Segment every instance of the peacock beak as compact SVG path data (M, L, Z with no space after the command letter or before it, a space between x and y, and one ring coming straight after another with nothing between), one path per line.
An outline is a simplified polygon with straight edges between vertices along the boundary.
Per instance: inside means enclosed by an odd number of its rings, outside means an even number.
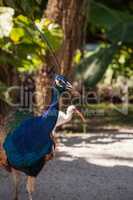
M82 113L77 109L75 109L75 113L80 117L83 122L87 122L86 121Z

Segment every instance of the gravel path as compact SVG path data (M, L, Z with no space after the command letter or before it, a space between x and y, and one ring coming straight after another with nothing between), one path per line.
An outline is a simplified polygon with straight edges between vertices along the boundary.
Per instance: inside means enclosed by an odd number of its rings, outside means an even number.
M120 132L113 130L115 131L107 131L99 133L78 134L74 135L62 136L61 139L61 143L58 149L55 160L49 162L44 168L40 174L37 179L36 190L33 200L133 200L133 132L130 130L122 130ZM1 170L0 173L0 200L12 200L11 192L13 188L11 179L5 171ZM27 200L27 195L25 189L25 178L23 175L22 178L20 188L20 200Z

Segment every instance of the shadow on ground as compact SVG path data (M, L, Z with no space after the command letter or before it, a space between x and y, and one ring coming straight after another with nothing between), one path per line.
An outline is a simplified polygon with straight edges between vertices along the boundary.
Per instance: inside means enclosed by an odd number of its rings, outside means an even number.
M133 140L133 133L129 131L130 132L120 132L116 129L114 129L109 130L102 130L98 132L94 131L96 132L87 133L88 137L81 137L81 135L76 135L72 137L68 135L68 137L62 135L60 138L61 141L64 145L69 146L75 146L79 144L79 145L84 142L86 144L109 144L118 142L126 140Z
M45 200L51 199L60 200L58 199L65 200L95 200L132 200L133 196L133 169L129 167L125 166L106 167L102 167L90 164L83 159L77 159L69 161L57 160L48 164L44 171L40 174L41 181L38 180L37 191L36 196L35 194L35 199L42 200L47 199ZM41 179L42 176L44 176L44 179Z

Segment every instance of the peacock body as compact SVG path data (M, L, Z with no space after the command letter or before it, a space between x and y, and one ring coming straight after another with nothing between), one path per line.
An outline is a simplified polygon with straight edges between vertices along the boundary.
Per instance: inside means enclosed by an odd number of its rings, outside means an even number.
M62 92L67 89L68 85L70 86L69 82L62 76L58 75L55 80L55 85L52 89L52 95L51 102L47 111L42 114L41 116L37 117L30 117L29 119L25 120L14 130L10 133L9 133L4 142L3 146L5 150L9 164L15 168L20 170L31 176L36 176L40 171L44 164L44 156L48 154L52 151L53 143L51 136L52 131L55 127L58 116L58 103L59 97Z

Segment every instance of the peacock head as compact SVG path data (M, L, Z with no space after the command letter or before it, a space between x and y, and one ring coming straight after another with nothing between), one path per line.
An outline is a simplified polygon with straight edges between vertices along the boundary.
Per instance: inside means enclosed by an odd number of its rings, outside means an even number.
M54 87L61 93L62 93L68 90L72 90L72 86L66 78L62 75L56 75L54 81Z

